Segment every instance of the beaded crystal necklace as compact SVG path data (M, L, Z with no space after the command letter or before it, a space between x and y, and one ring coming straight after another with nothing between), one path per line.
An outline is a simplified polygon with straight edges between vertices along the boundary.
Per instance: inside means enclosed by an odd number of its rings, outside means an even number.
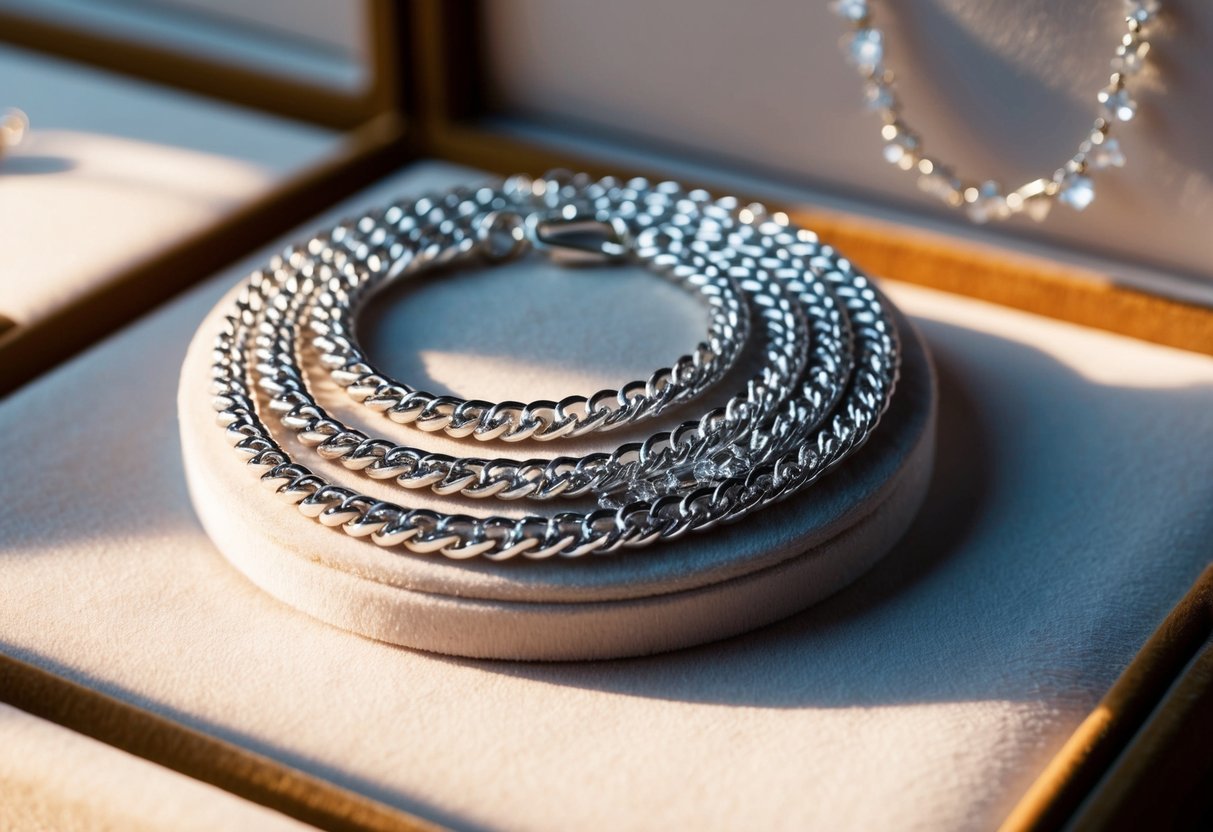
M1095 96L1101 111L1075 154L1049 177L1036 179L1008 193L993 179L978 185L959 177L946 165L926 154L918 134L903 120L894 85L894 74L884 66L884 34L874 26L870 0L833 0L830 9L852 25L853 30L843 38L844 52L865 80L864 96L867 108L882 115L885 159L903 170L917 174L919 188L955 208L963 208L975 224L1004 219L1023 213L1038 221L1045 219L1055 200L1081 212L1092 202L1096 194L1090 172L1124 165L1125 157L1111 132L1114 123L1131 121L1138 107L1125 83L1142 70L1150 45L1145 32L1158 16L1162 0L1124 0L1126 30L1112 60L1110 83Z

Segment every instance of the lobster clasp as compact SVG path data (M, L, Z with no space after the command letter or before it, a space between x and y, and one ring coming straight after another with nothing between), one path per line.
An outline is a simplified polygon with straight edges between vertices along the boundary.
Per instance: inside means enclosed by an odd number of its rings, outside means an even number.
M535 250L546 254L556 263L562 265L585 265L620 261L630 254L630 234L625 223L620 218L604 221L589 217L567 217L557 213L527 215L525 224L526 236Z

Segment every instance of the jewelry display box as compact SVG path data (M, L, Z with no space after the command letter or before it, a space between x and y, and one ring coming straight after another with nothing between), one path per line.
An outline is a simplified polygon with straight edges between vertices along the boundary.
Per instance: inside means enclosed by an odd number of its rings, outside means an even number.
M0 427L57 441L18 443L8 457L0 566L0 774L16 796L3 819L63 826L69 818L103 819L116 827L151 818L184 828L1109 828L1207 817L1213 316L1200 162L1172 127L1210 80L1184 25L1162 43L1171 59L1139 120L1122 134L1129 167L1098 179L1096 203L1041 225L973 229L917 193L881 160L878 134L835 47L840 25L825 9L772 1L759 15L729 4L370 2L360 7L363 70L272 63L273 49L214 54L201 36L170 49L148 20L119 28L88 15L50 17L38 4L0 4L1 57L32 79L54 59L54 74L129 103L107 120L56 123L54 127L189 150L228 165L269 169L256 186L204 210L168 217L155 202L131 203L130 216L157 212L165 227L138 240L24 216L16 262L31 270L52 233L98 253L64 272L58 306L0 339L8 387ZM282 246L372 205L514 172L556 168L673 179L763 202L816 231L882 282L908 333L904 396L856 470L702 539L579 573L372 560L333 530L250 509L259 495L228 476L204 387L209 311ZM517 395L609 379L652 329L654 360L685 343L698 325L693 305L642 274L573 273L531 261L426 282L395 297L368 327L369 350L390 365L466 392ZM893 16L888 38L919 123L971 168L1000 171L1060 148L1070 108L1067 87L1045 86L1022 68L1045 53L1015 54L995 11L924 2L923 23ZM993 55L1040 100L997 82L1007 108L1048 127L1025 138L974 121L958 104L978 94L957 81L926 91L948 67L917 56L926 38L944 38L948 61ZM37 207L60 201L93 166L76 144L26 146L0 162L0 194L7 186ZM549 320L580 299L596 313L583 339L593 347L550 361L561 332L533 333L514 349L517 321ZM1074 54L1098 54L1098 9L1070 25L1043 3L1028 10L1074 41ZM231 118L231 127L139 131L137 97L183 123ZM184 204L201 210L189 181L219 187L200 165L168 165ZM754 552L782 553L764 570L738 571ZM104 198L142 200L141 190L108 183ZM1209 16L1194 4L1175 4L1176 20ZM607 590L613 604L566 602ZM62 328L75 329L55 351L44 348ZM473 345L453 325L477 321Z

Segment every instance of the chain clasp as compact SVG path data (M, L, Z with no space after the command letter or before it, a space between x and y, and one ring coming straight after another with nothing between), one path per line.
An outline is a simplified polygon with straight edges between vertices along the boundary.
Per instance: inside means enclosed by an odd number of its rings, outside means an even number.
M547 255L554 262L561 265L586 265L623 261L631 252L631 234L623 219L600 220L585 216L567 216L559 212L541 212L522 214L509 211L493 211L480 220L477 231L480 252L491 261L511 259L524 253L530 248Z
M528 216L525 223L526 235L535 250L546 254L556 263L562 265L585 265L619 261L625 259L630 252L630 234L626 225L621 219L616 218L606 221L588 217L567 217L554 213L545 215L536 213Z

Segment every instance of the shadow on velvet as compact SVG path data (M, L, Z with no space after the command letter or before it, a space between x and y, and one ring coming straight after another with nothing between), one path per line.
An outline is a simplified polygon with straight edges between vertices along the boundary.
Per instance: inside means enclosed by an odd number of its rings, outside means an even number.
M49 155L18 155L0 160L0 174L7 176L24 176L60 173L72 170L77 167L77 163L68 157Z
M532 664L444 659L545 683L611 691L621 695L759 707L845 707L995 699L1077 701L1087 708L1098 699L1208 560L1213 514L1207 513L1162 541L1140 532L1152 549L1122 543L1150 510L1124 504L1136 490L1129 467L1107 459L1105 436L1122 431L1126 398L1162 415L1173 397L1210 398L1207 387L1133 391L1088 381L1038 350L989 335L920 319L939 369L940 411L936 471L920 516L900 543L862 579L814 608L766 628L714 644L647 658L576 664ZM995 412L1001 403L974 394L972 380L1001 352L1003 369L1014 368L1005 385L1008 402L1020 397L1037 413ZM1026 430L1034 447L999 447L995 419L1037 418ZM1038 408L1062 390L1075 391L1073 410ZM1040 385L1031 396L1017 395L1028 382ZM1156 437L1169 432L1162 416ZM1051 450L1048 441L1072 446ZM1077 418L1082 432L1069 433Z

